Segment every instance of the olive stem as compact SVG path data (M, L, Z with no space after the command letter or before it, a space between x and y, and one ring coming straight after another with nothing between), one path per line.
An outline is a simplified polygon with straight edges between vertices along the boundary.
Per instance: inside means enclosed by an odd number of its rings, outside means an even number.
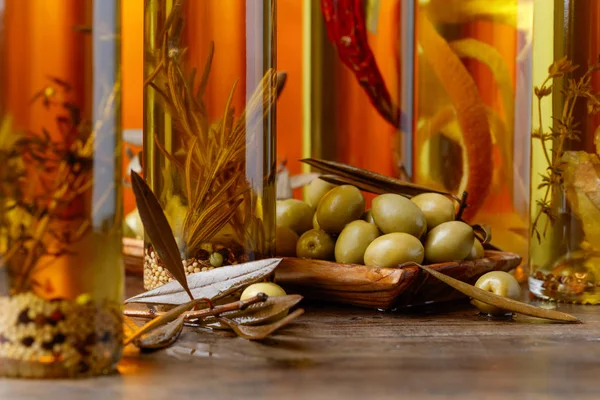
M468 196L468 192L464 191L460 201L459 209L456 216L456 220L458 220L462 221L462 216L465 210L468 206L467 202Z
M253 304L266 301L269 297L263 293L258 293L257 295L249 299L237 301L226 304L195 311L188 311L183 313L186 320L191 319L199 319L220 314L226 312L246 309L249 306ZM125 309L123 313L126 317L149 319L153 319L161 316L165 314L165 312L160 312L152 309L144 310L129 310Z

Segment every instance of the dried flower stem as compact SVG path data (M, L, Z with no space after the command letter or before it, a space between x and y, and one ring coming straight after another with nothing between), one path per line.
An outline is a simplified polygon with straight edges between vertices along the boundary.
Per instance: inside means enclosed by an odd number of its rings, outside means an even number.
M3 164L0 180L1 213L0 224L6 250L2 260L12 278L10 290L13 294L24 292L39 284L33 277L39 267L39 261L42 256L57 257L71 253L69 246L82 238L91 228L90 219L115 188L110 185L94 204L91 215L79 215L73 220L79 225L72 226L65 232L56 230L55 223L65 221L63 214L78 197L90 195L93 184L94 150L96 143L96 133L114 110L114 105L119 88L116 84L102 101L103 107L99 112L101 117L93 124L81 117L81 112L78 106L70 102L67 94L71 87L64 81L50 77L51 81L59 87L48 86L34 95L32 102L40 100L47 110L58 108L56 122L60 139L53 139L47 129L43 128L41 133L16 133L6 124L10 117L5 117L0 130L0 158Z
M538 119L538 130L532 133L532 137L540 140L544 156L548 166L546 174L542 175L542 182L537 189L546 188L542 200L536 201L539 207L532 224L531 232L537 236L538 241L541 241L541 236L546 234L548 226L556 219L549 196L562 186L562 157L564 153L564 147L566 140L579 140L580 133L577 129L578 124L574 120L575 105L579 99L586 99L590 105L588 109L588 113L596 113L600 107L599 95L592 93L591 76L594 72L600 70L600 58L596 64L590 66L580 79L569 79L567 86L562 92L565 97L562 112L559 118L554 118L554 123L559 128L550 128L551 132L546 133L543 127L541 102L543 98L552 94L553 90L549 83L558 78L564 78L579 67L565 57L554 62L549 68L549 73L540 87L535 87L534 91L537 99ZM542 235L538 229L538 224L542 214L547 217ZM548 149L546 142L552 142L552 151Z

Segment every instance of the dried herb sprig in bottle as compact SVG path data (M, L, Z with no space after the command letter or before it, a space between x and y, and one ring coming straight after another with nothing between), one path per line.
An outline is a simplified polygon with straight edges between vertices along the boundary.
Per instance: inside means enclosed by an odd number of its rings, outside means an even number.
M82 0L74 1L53 0L37 1L6 0L0 10L2 25L0 84L0 273L0 375L37 378L79 377L111 372L120 358L122 346L122 301L120 144L119 1Z
M531 212L530 291L541 298L567 302L596 304L600 303L600 153L600 47L597 39L599 26L600 1L557 1L545 3L536 9L534 29L534 88L532 130Z
M274 23L275 13L273 0L250 2L224 2L220 0L148 0L145 5L145 81L144 170L145 178L160 201L177 240L186 274L194 273L272 255L274 233L275 179L274 134L274 103L276 99L277 77L274 68ZM152 289L173 279L165 268L151 244L147 242L145 251L144 282L146 289Z

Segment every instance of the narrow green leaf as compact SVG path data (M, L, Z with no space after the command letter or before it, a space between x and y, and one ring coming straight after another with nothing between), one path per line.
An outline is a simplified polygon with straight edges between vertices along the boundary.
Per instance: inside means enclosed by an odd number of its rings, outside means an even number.
M171 228L165 215L157 199L152 191L141 177L135 171L131 171L132 186L134 192L139 213L144 226L145 231L159 256L166 268L179 283L192 300L194 299L189 287L178 247Z
M545 309L537 307L508 298L502 297L453 278L439 272L430 267L417 264L413 264L426 271L438 279L467 296L480 301L503 309L509 311L539 318L567 322L580 322L577 318L569 314L552 310Z

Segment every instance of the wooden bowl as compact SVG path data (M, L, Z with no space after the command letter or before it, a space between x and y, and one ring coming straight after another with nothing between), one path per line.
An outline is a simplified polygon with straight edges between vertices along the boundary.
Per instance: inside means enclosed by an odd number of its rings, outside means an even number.
M276 282L292 293L299 293L307 298L379 309L391 309L451 300L462 297L463 295L417 267L411 266L392 268L378 268L361 265L341 264L327 261L292 258L285 258L275 271ZM473 284L481 276L490 271L509 271L520 265L521 257L513 253L493 251L487 250L484 258L472 261L454 262L430 265L434 269L462 281Z
M284 258L275 271L275 280L290 293L302 294L306 298L378 309L391 309L451 300L465 296L415 266L400 266L396 268L378 268L361 265L343 264L333 262L295 258ZM432 268L462 281L473 284L482 275L493 270L510 271L520 264L521 258L518 254L487 250L484 258L472 261L454 262L431 265ZM143 275L143 241L134 239L124 238L124 258L127 274Z

